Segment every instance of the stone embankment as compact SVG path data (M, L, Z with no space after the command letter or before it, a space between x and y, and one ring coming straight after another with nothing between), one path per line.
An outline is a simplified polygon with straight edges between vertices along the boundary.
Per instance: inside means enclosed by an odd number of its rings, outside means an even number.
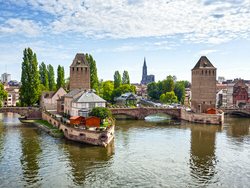
M43 130L50 135L56 137L63 137L65 136L61 133L56 133L52 131L55 131L59 129L52 129L48 127L47 126L37 122L33 122L34 125L35 123L35 125Z

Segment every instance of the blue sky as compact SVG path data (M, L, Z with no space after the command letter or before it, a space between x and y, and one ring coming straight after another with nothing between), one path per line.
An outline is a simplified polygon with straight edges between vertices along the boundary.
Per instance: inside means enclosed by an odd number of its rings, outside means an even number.
M129 72L131 83L139 83L141 79L144 56L147 62L148 74L154 74L156 81L165 79L167 75L176 75L178 80L186 80L191 81L191 70L202 55L206 56L217 69L217 76L224 76L227 80L239 77L243 79L250 79L249 71L250 53L250 0L201 0L197 1L189 0L156 0L152 1L146 0L19 0L0 0L0 74L4 73L7 66L7 72L12 74L12 79L20 80L21 74L21 66L24 48L30 47L37 54L38 62L53 65L55 72L59 64L65 67L65 76L69 77L69 67L77 53L90 53L97 62L98 75L99 79L108 80L113 80L114 71L118 70L122 74L125 69Z

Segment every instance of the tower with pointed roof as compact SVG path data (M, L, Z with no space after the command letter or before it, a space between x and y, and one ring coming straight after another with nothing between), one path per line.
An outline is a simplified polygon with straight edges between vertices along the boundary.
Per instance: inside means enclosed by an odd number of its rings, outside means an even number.
M192 87L191 89L192 93L191 104L191 108L194 112L201 113L210 108L215 109L216 109L216 69L208 59L206 56L202 56L192 70L191 69L192 75Z
M82 53L77 53L70 67L70 91L81 88L84 89L90 89L90 67L88 63L84 54Z
M144 62L142 70L142 77L141 84L147 85L147 84L155 81L155 79L154 75L147 75L147 70L146 59L144 56Z
M146 75L147 77L147 71L146 60L144 56L144 60L143 71L143 75Z

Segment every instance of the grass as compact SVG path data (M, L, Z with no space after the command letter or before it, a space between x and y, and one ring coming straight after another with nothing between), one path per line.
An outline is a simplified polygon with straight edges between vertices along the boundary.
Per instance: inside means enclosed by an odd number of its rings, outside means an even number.
M35 120L35 122L40 123L47 126L48 128L53 129L58 129L54 127L46 121L42 120Z
M52 133L56 133L63 134L63 131L61 130L53 130Z
M104 127L105 127L110 125L111 124L107 121L104 122L104 123L99 126Z

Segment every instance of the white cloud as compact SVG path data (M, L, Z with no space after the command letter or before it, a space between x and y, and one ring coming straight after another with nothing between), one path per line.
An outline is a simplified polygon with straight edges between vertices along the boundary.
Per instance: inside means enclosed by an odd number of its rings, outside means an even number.
M35 10L52 15L52 20L47 28L49 33L59 34L72 33L82 34L85 37L91 37L96 39L109 38L128 38L173 36L178 34L183 42L205 43L218 44L226 42L234 39L243 38L249 38L250 32L250 1L229 1L225 2L221 1L203 0L199 1L189 0L170 1L168 2L161 0L150 1L146 0L121 0L117 1L113 0L69 0L65 1L61 0L53 0L49 1L39 0L22 0L22 4L31 6ZM15 34L18 31L9 27L3 27L4 31ZM38 25L33 22L27 21L31 25ZM22 28L20 25L13 28ZM11 0L10 2L14 3L17 1ZM15 4L20 6L20 2ZM22 22L27 24L24 20Z
M41 25L41 23L37 23L31 20L26 20L14 19L12 18L5 21L4 24L0 25L0 34L1 32L2 36L15 35L23 35L27 37L38 37L42 35L42 31L43 29Z
M199 55L205 55L213 53L217 51L218 50L205 50L200 52L199 51Z

